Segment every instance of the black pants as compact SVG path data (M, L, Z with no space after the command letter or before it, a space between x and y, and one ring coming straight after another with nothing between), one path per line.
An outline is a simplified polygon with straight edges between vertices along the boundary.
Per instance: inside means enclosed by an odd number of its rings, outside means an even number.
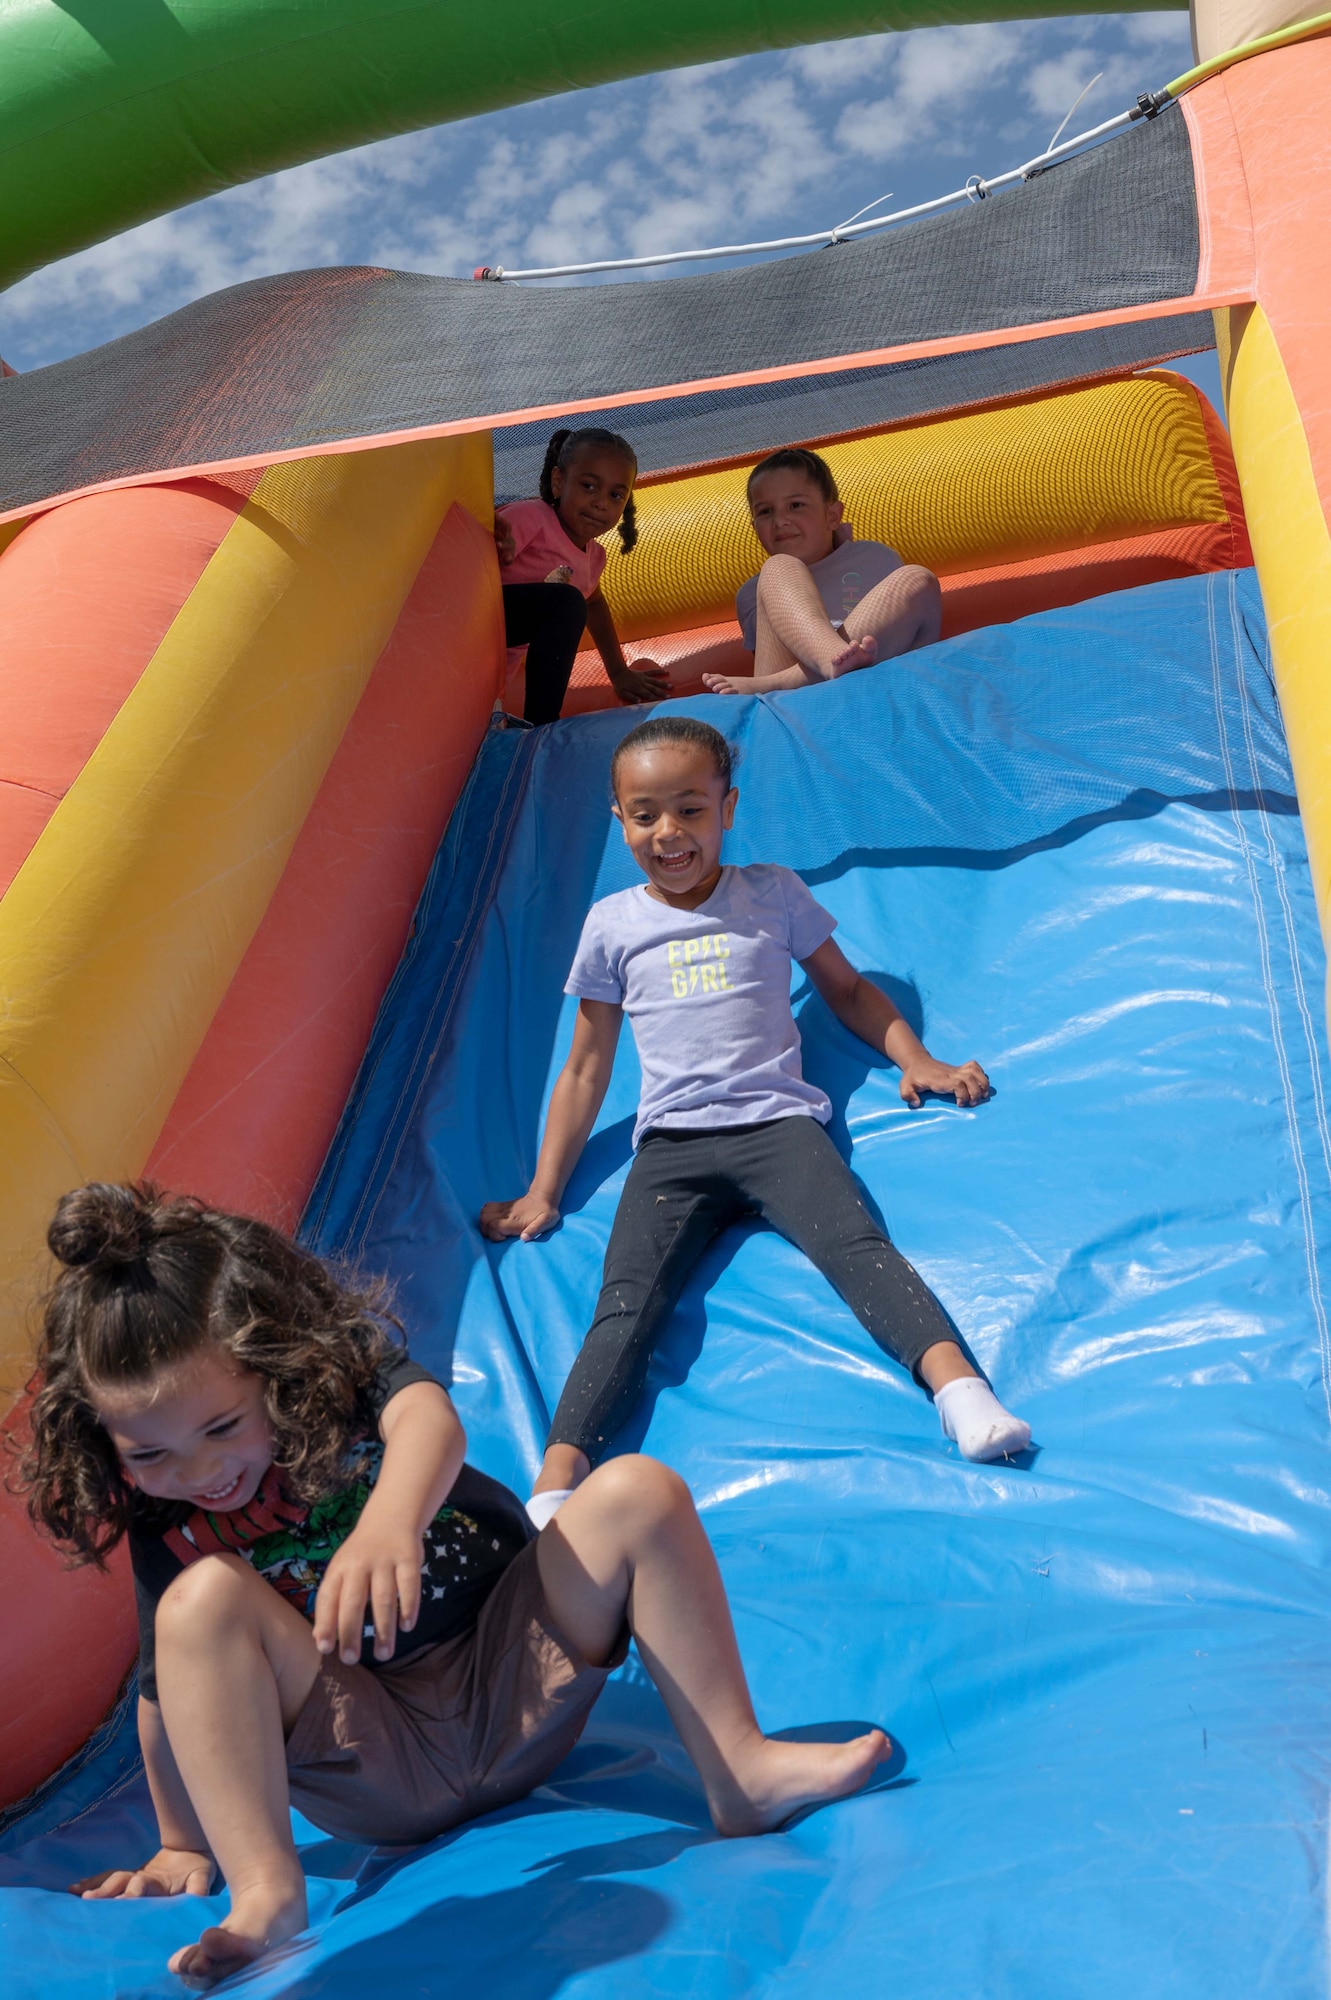
M657 1129L644 1137L629 1174L612 1228L597 1311L556 1410L548 1443L576 1446L596 1465L641 1397L650 1357L690 1273L710 1243L724 1228L745 1215L757 1214L801 1249L832 1284L881 1347L912 1372L929 1346L957 1338L933 1293L869 1215L853 1177L820 1124L803 1114L752 1125L695 1131Z
M580 591L571 584L536 583L502 586L507 645L527 645L524 719L540 725L554 721L559 716L586 621L586 603Z

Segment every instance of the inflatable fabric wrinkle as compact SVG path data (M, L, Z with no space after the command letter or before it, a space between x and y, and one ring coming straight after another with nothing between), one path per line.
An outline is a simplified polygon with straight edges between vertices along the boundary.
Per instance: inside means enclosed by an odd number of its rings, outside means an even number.
M346 1148L356 1134L357 1108L366 1097L386 1087L385 1074L398 1081L404 1097L418 1102L461 995L480 923L489 907L494 875L504 864L508 842L526 785L537 738L531 731L491 726L469 772L416 909L402 957L386 993L339 1126L305 1210L302 1227L316 1248L323 1248L324 1213L331 1188L346 1168ZM401 1121L376 1135L374 1154L365 1164L365 1202L347 1227L347 1245L353 1247L370 1223L375 1192L400 1159L409 1131ZM402 987L420 975L418 959L427 948L434 1002L419 1032L404 1038L395 1019L395 998ZM443 948L431 913L443 901L455 914Z
M1236 127L1227 97L1209 92L1203 99L1194 91L1185 94L1180 105L1187 126L1196 188L1199 236L1198 294L1204 294L1215 285L1227 290L1240 286L1256 289L1256 252L1252 204ZM1218 126L1222 123L1227 127L1221 141Z
M1169 795L1141 789L1125 795L1118 804L1079 816L1068 823L1011 848L988 850L952 846L848 849L831 864L808 871L804 878L811 888L859 868L905 868L928 867L990 871L1009 868L1035 855L1068 847L1105 825L1154 818L1175 805L1208 813L1258 811L1289 817L1300 817L1299 801L1292 792L1232 789L1218 792Z

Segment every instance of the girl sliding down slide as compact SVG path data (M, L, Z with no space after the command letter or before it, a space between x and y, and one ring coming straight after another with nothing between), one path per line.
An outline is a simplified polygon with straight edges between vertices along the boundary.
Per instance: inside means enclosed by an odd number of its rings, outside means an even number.
M739 588L735 606L745 645L755 656L753 676L703 675L708 690L722 694L775 692L833 678L938 641L941 622L941 595L936 577L918 565L903 565L900 555L879 542L853 540L830 467L814 451L791 447L769 455L749 473L747 495L752 525L768 559L759 573Z
M89 1899L209 1893L220 1871L231 1894L228 1917L173 1954L169 1967L196 1985L220 1979L305 1928L307 1891L290 1830L290 1804L336 1839L415 1844L527 1794L566 1757L631 1634L697 1767L719 1832L754 1835L863 1786L890 1748L880 1729L845 1744L773 1741L757 1728L714 1555L683 1482L653 1459L626 1456L592 1476L539 1538L512 1493L465 1465L465 1436L446 1391L392 1339L382 1291L340 1285L318 1261L267 1225L139 1187L91 1185L61 1199L48 1240L63 1268L47 1304L25 1477L33 1519L81 1561L99 1561L128 1535L141 1623L139 1733L161 1845L74 1886Z
M933 1293L869 1216L854 1180L822 1128L832 1112L827 1096L804 1080L789 996L793 958L846 1026L901 1067L901 1097L914 1106L931 1092L973 1107L988 1095L988 1079L974 1060L956 1068L933 1059L886 996L854 971L831 938L835 923L790 869L767 865L721 866L721 845L736 808L729 747L717 731L693 718L660 716L627 733L612 760L613 810L647 882L596 903L588 915L566 990L580 1001L571 1053L553 1092L534 1179L523 1197L485 1204L479 1221L487 1237L533 1239L557 1225L560 1199L608 1088L624 1010L633 1022L643 1078L634 1159L614 1221L597 1312L556 1411L530 1512L543 1523L600 1460L641 1396L651 1354L691 1270L717 1233L744 1214L757 1212L815 1261L878 1342L933 1392L944 1431L972 1460L991 1460L1026 1448L1030 1427L1006 1411L965 1358Z
M609 608L599 588L607 556L598 538L617 527L623 552L630 553L638 542L632 492L637 470L636 456L625 439L604 429L557 430L550 440L540 478L540 498L510 503L496 511L495 533L502 578L507 643L512 650L526 646L525 720L539 725L558 719L584 628L589 629L619 699L631 705L670 693L669 677L650 659L633 668L625 660Z

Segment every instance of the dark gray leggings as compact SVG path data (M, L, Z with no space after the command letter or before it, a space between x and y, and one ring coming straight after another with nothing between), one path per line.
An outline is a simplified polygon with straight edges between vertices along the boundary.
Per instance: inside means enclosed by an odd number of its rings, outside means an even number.
M548 1443L576 1446L596 1465L641 1398L650 1357L690 1273L714 1237L744 1215L758 1215L802 1250L842 1296L881 1348L913 1372L928 1347L957 1337L933 1293L870 1216L853 1177L820 1124L803 1114L752 1125L697 1131L655 1129L644 1138L631 1168L611 1231L597 1312L560 1398Z

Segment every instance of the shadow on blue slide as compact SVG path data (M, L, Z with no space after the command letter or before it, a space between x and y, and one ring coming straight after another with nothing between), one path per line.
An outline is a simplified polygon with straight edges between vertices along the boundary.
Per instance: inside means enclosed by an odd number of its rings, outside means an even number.
M741 803L727 858L792 864L837 916L846 952L890 989L940 1055L983 1060L997 1092L979 1111L901 1105L894 1073L799 988L807 1070L834 1099L834 1132L901 1247L929 1278L1003 1398L1032 1422L1038 1447L1021 1465L967 1466L941 1437L934 1412L791 1246L759 1228L724 1236L682 1300L631 1436L688 1476L719 1551L764 1726L881 1721L906 1754L876 1790L763 1840L717 1841L689 1767L634 1656L611 1684L578 1751L532 1799L411 1853L367 1854L306 1833L314 1936L227 1987L250 1996L602 1996L1080 2000L1324 1994L1331 1643L1327 1625L1328 1347L1321 1274L1331 1180L1323 1075L1322 948L1255 584L1248 574L1165 584L973 635L836 685L769 700L693 703L739 745ZM635 878L606 804L609 750L635 718L624 712L489 737L444 847L306 1226L312 1242L393 1273L417 1355L450 1375L478 1464L524 1490L588 1315L628 1152L638 1077L630 1037L557 1234L541 1245L483 1246L473 1221L482 1199L523 1189L573 1016L560 991L588 902ZM124 1743L7 1835L0 1871L7 2000L173 1993L164 1957L201 1924L196 1905L85 1906L53 1893L72 1876L155 1847L140 1780L88 1808Z

